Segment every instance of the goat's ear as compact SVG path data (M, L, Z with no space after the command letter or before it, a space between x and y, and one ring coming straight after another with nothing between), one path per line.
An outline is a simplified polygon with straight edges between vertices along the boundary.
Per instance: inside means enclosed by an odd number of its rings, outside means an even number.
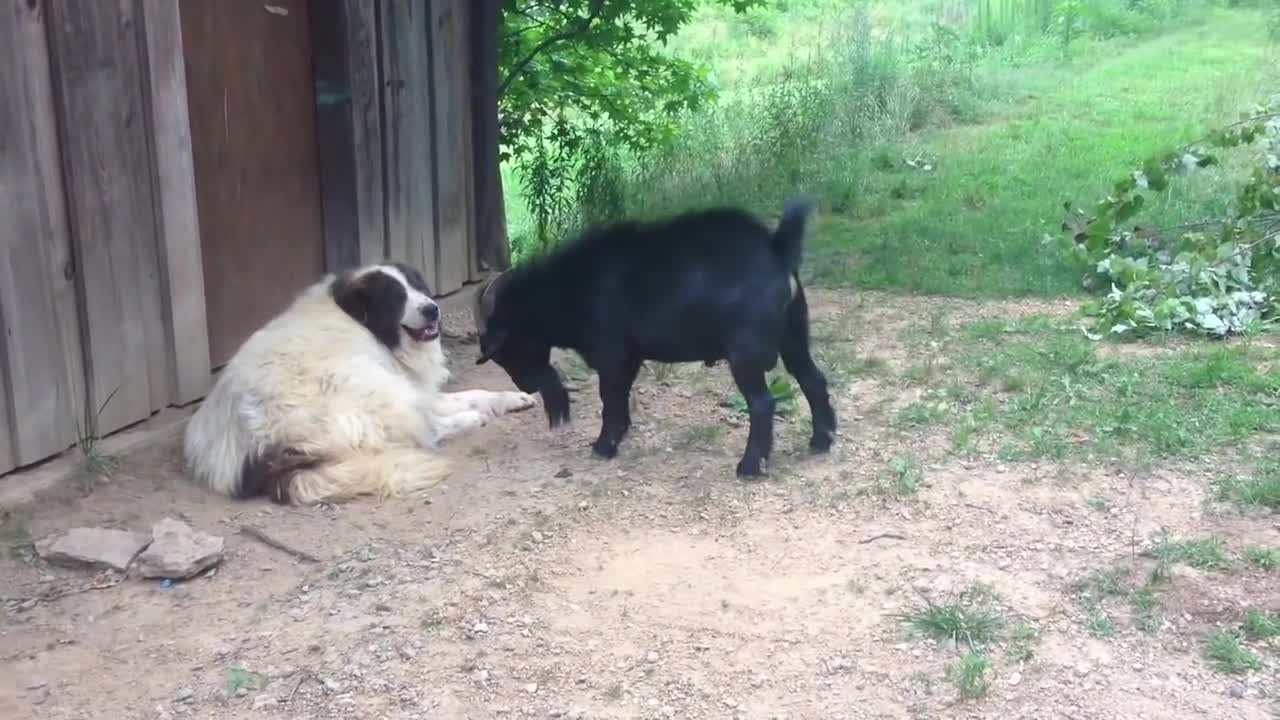
M497 294L502 283L506 278L506 273L502 272L491 277L482 283L473 296L472 307L473 322L478 333L484 334L488 320L493 312Z
M481 344L481 354L475 364L480 365L492 359L495 354L499 351L507 339L507 334L505 330L501 330L494 334L487 344L482 337Z

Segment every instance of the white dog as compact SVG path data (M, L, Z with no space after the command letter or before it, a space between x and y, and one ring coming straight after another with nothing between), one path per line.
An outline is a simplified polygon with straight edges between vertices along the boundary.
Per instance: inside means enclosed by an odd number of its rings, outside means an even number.
M221 373L210 393L189 421L184 440L185 461L190 475L213 491L242 499L265 494L279 504L342 500L361 495L396 496L426 489L447 477L448 463L431 452L442 439L480 427L499 415L533 407L535 397L521 392L474 390L449 393L441 391L449 376L440 340L441 312L417 270L394 263L368 266L324 279L304 290L287 309L247 339Z

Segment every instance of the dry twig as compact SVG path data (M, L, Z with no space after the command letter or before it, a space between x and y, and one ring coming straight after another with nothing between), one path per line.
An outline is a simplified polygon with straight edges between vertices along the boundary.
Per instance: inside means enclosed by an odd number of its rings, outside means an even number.
M320 559L312 554L297 549L283 542L272 537L261 529L250 525L241 525L239 529L240 534L249 536L268 546L284 552L300 560L312 563L321 563Z

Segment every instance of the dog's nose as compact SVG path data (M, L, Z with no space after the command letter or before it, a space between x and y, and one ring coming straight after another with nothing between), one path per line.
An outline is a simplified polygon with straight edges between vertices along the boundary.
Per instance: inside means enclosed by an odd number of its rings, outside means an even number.
M429 303L424 305L419 309L424 318L429 321L434 321L439 319L440 315L440 310L438 305L434 303Z

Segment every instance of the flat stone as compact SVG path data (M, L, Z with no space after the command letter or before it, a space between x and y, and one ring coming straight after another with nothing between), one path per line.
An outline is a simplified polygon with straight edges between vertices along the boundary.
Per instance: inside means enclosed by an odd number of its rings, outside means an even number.
M36 543L37 553L46 561L52 564L73 567L85 567L108 568L124 572L139 553L143 551L152 540L147 534L115 529L79 527L71 529L61 535L48 537Z
M223 538L194 530L187 524L169 517L155 524L152 530L151 544L136 558L134 570L137 575L148 578L186 579L220 563L224 556L224 542Z

